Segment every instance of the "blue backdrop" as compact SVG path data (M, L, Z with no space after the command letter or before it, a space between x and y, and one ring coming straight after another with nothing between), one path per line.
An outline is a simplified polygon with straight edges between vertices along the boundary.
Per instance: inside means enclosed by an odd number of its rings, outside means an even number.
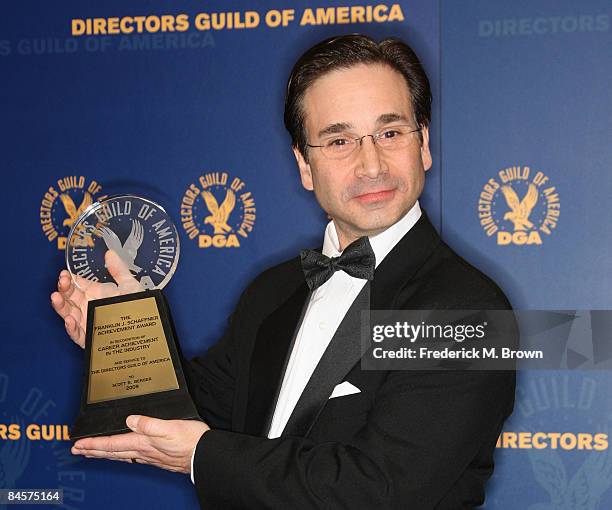
M0 427L0 488L64 488L65 508L198 507L187 477L146 467L73 458L62 434L37 439L37 425L71 425L78 407L82 352L67 340L62 324L49 307L49 296L63 262L63 245L75 212L85 199L132 192L162 203L178 224L182 242L179 269L166 291L183 349L191 356L216 341L240 291L258 271L320 242L326 218L301 185L282 120L284 86L293 61L310 45L330 35L362 31L377 38L394 35L405 39L421 57L433 86L432 152L435 166L428 172L424 206L450 246L497 280L518 309L612 309L610 293L612 232L607 198L612 194L610 1L411 0L394 3L342 2L209 2L156 0L147 2L108 1L96 8L79 2L14 2L4 5L0 23L0 93L5 247L1 255L6 274L0 355L0 425L19 425L20 434ZM486 508L611 508L612 460L606 437L612 420L612 377L608 372L521 372L515 412L500 443ZM243 187L231 220L233 238L214 238L211 226L203 224L204 203L190 201L190 191L206 184L220 202L232 182ZM73 19L143 17L144 33L72 35ZM508 219L512 194L524 201L531 187L538 193L526 229ZM598 450L550 439L558 434L605 434L605 448ZM206 29L206 14L229 11L224 28ZM538 432L550 435L544 448L535 447L524 438ZM165 15L180 31L156 31L156 20ZM257 27L234 28L255 15L260 17Z

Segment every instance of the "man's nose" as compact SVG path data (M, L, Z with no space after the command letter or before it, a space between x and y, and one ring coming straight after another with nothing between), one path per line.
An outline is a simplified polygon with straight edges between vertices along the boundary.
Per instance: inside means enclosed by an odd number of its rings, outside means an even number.
M380 156L380 149L375 143L373 137L370 135L366 135L361 140L361 146L357 148L358 150L358 157L359 159L356 171L357 176L362 177L377 178L379 174L385 171L383 162Z

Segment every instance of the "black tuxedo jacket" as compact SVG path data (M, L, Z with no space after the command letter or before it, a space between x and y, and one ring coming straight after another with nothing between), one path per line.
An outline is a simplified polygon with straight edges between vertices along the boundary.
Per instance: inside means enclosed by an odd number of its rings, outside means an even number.
M202 417L213 429L202 436L195 453L194 480L202 509L469 509L484 502L484 485L493 470L494 449L504 421L514 408L515 372L477 372L477 371L366 371L360 368L359 308L368 305L368 292L362 292L346 315L303 393L280 439L266 439L293 340L309 297L298 257L270 269L258 276L242 295L223 338L204 355L185 366L189 387ZM510 305L497 285L445 246L424 214L377 268L374 279L365 289L368 290L371 309L508 309ZM328 399L335 385L347 380L362 391L348 396Z

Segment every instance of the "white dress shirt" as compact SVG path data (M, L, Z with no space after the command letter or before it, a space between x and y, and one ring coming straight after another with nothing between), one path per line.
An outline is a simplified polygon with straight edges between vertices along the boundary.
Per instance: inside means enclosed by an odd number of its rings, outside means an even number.
M301 395L318 363L351 305L366 283L366 280L353 277L342 271L336 271L331 278L312 293L287 366L268 435L270 439L280 437ZM404 217L383 232L369 238L378 266L386 256L419 219L422 215L418 200ZM330 220L325 231L322 253L330 258L340 256L338 237L334 223ZM191 460L191 477L193 482L193 462L195 455L195 448Z

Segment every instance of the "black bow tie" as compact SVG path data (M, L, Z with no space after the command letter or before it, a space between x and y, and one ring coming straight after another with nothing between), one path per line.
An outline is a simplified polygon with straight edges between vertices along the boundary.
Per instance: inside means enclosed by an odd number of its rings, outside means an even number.
M367 237L362 237L349 245L343 252L341 256L329 258L318 251L310 249L302 250L300 254L302 267L306 281L311 291L313 291L327 281L337 270L341 270L354 277L362 279L372 280L374 276L375 264L375 255Z

